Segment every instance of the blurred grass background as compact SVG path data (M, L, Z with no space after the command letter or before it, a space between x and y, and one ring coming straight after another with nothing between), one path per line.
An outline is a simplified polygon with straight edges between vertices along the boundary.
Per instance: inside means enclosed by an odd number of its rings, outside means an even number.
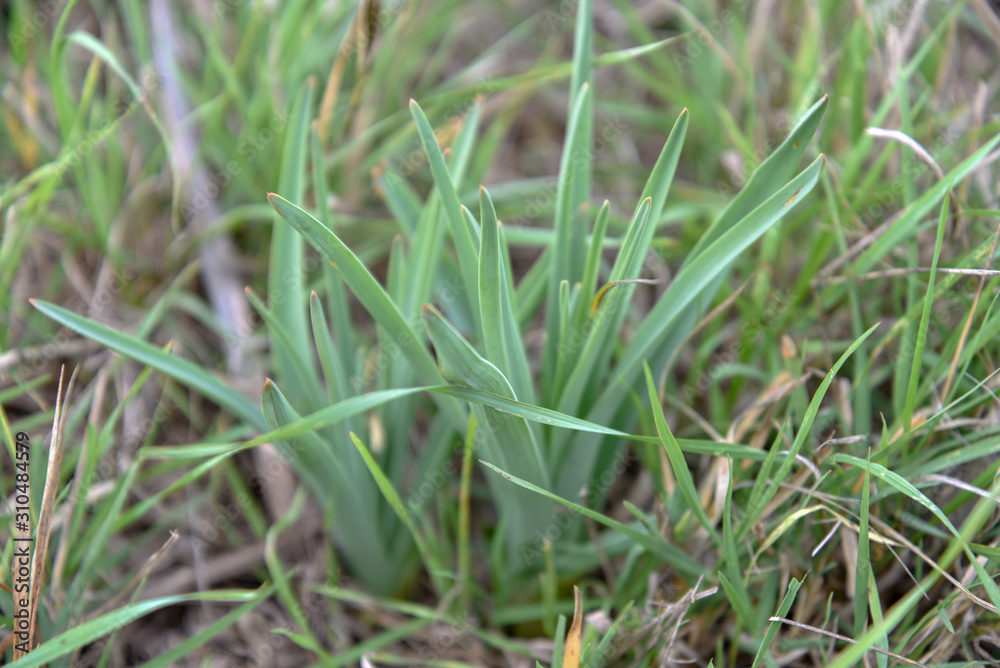
M632 440L612 467L599 512L674 542L709 569L698 595L671 565L622 535L591 524L557 553L540 541L534 584L505 592L484 469L465 476L473 510L466 608L440 596L439 579L410 554L397 577L408 585L374 595L341 565L320 506L271 444L219 456L268 429L259 414L243 415L209 393L106 350L32 307L29 298L51 302L186 360L257 407L265 377L282 366L264 321L242 292L246 285L312 346L307 303L280 306L286 279L274 273L279 219L264 197L271 191L336 221L336 233L386 286L414 279L391 274L394 238L410 239L435 180L407 102L417 100L450 160L473 113L480 118L457 196L480 220L479 184L487 185L510 248L511 274L521 290L516 314L534 370L542 355L544 282L532 277L552 234L570 95L579 2L105 2L3 3L0 282L0 418L7 445L0 494L14 494L13 433L32 433L35 521L47 475L57 493L36 640L70 640L52 665L351 665L364 659L379 665L566 665L561 643L574 612L573 583L581 587L589 617L582 639L584 664L844 665L896 663L874 647L929 665L988 665L997 658L995 484L998 467L995 294L1000 18L991 2L593 2L591 25L594 49L591 211L610 201L600 284L607 278L657 155L683 109L689 117L681 156L640 275L654 284L636 286L621 338L627 342L711 225L817 100L829 95L825 118L795 172L825 153L825 167L814 190L738 259L659 384L668 425L677 439L748 446L764 453L791 450L805 421L814 421L794 473L780 465L686 452L692 481L721 544L702 533L659 442ZM352 394L398 386L379 372L375 321L341 287L325 259L303 245L300 282L321 295L333 323L354 323L337 344ZM462 446L451 440L443 476L421 497L418 472L403 501L416 500L433 555L461 552ZM60 364L80 367L65 415L61 461L47 474ZM375 454L401 435L386 431L386 408L352 415L352 428ZM437 304L463 332L475 329L446 298L464 286L450 259L433 285ZM415 453L431 441L428 415L418 411L404 435ZM780 485L757 521L744 521L770 472ZM656 412L637 396L638 434L657 437ZM849 347L877 322L824 391L820 382ZM7 589L0 593L0 621L11 625L14 605ZM768 621L774 614L815 628L803 629ZM819 634L817 628L860 640L854 645ZM303 404L322 402L303 382ZM13 547L4 547L5 587ZM197 605L173 605L192 591Z

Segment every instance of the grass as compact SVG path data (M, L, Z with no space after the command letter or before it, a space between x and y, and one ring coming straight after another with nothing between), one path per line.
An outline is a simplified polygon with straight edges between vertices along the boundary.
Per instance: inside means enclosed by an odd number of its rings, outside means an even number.
M10 666L212 663L235 651L243 662L319 665L835 665L990 665L998 610L996 369L997 120L989 114L998 96L989 67L1000 39L985 2L922 6L918 13L838 3L777 3L766 17L753 4L570 2L534 11L505 4L442 2L431 11L408 3L194 3L190 12L129 0L45 6L15 1L4 14L2 184L0 420L9 457L0 477L5 534L13 537L17 433L30 434L30 526L42 556L31 582L34 650L22 656L10 634L0 644ZM4 542L0 626L15 626L14 541ZM58 374L62 363L80 367L68 387Z

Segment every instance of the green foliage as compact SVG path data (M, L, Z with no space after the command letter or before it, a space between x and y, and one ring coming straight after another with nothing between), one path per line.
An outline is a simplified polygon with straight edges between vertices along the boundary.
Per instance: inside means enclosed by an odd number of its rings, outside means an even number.
M969 610L995 611L997 452L995 359L1000 338L996 274L962 276L954 270L993 268L996 219L983 162L1000 145L1000 124L988 115L973 124L951 87L956 39L978 23L968 3L928 7L898 69L874 73L902 28L873 6L847 11L842 3L777 3L774 14L796 30L763 32L744 3L680 3L654 25L624 0L600 7L620 18L614 30L596 29L590 0L543 10L530 21L475 3L444 2L435 12L410 12L408 3L214 3L212 16L193 13L178 23L198 72L158 72L144 2L124 0L99 32L72 29L73 0L35 31L32 3L12 2L0 152L3 157L0 349L20 354L70 331L117 353L70 409L68 451L58 478L58 560L38 618L44 644L14 665L69 665L76 651L167 605L209 600L240 605L148 665L165 665L197 651L273 594L294 628L280 631L324 665L410 661L388 648L446 622L493 648L528 656L525 645L495 631L555 635L554 665L562 665L571 584L587 582L587 609L614 618L608 629L583 634L583 657L593 665L667 657L677 629L710 629L717 665L780 665L800 651L835 666L855 665L866 656L931 656L976 633ZM256 592L220 591L101 605L133 582L120 565L204 504L216 509L238 496L240 525L221 531L225 547L265 546L259 576L273 581ZM331 536L329 552L361 587L319 587L332 605L378 606L403 621L350 647L332 646L300 604L299 575L277 548L280 536L303 517L304 489L318 502ZM246 298L256 317L235 334L197 289L195 251L221 234L231 235L254 263ZM272 525L235 455L273 442L304 484L287 515ZM43 397L52 380L21 364L0 392L3 435L46 428L53 416ZM186 184L160 101L168 74L188 96L209 180ZM566 111L555 175L509 180L538 157L525 140L502 152L527 114L538 133L552 98ZM268 380L257 402L214 370L224 347L266 341ZM172 412L137 436L127 467L112 468L131 409L154 387ZM513 27L492 47L468 44L467 10ZM61 254L24 304L24 272L55 237ZM864 132L870 125L892 127L926 147L940 169L909 149ZM779 617L853 635L853 644L787 630ZM173 421L189 423L193 443L161 445ZM508 49L538 56L532 66L496 65ZM119 328L103 309L111 303L141 313ZM882 588L898 557L915 580ZM106 377L125 390L110 409L100 402ZM220 213L205 230L183 227L210 208ZM41 481L48 452L36 444L32 472ZM11 596L0 592L0 623L11 623ZM666 597L673 616L649 612ZM419 591L434 604L399 602ZM42 405L32 416L7 406ZM0 493L13 493L5 471Z

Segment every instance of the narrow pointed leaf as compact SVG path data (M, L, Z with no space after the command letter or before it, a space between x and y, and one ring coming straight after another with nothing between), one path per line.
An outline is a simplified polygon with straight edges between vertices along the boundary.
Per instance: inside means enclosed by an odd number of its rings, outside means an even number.
M129 358L151 367L192 388L261 430L266 430L266 425L257 406L243 395L199 366L170 354L150 344L121 333L50 303L33 298L32 305L48 317L85 337L95 341Z
M643 368L647 384L655 426L662 445L666 453L681 492L695 516L713 540L717 546L721 546L722 540L718 532L709 519L700 501L694 481L678 442L674 437L665 419L652 376L647 364L643 364Z
M649 534L605 516L591 509L559 497L551 492L509 473L485 461L484 465L512 483L565 506L575 513L589 518L609 528L624 534L688 578L693 580L704 573L704 566L677 547L666 541L662 536Z
M307 212L277 195L269 194L269 200L282 216L305 237L307 241L334 265L348 286L377 322L398 345L403 355L409 360L421 382L431 385L440 384L441 378L432 357L384 289L352 251L331 231ZM442 407L449 415L459 430L465 422L465 415L457 405L446 402Z

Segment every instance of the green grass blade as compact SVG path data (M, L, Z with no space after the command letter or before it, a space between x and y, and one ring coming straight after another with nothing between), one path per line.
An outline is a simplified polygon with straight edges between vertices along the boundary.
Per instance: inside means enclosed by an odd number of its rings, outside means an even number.
M587 96L584 86L593 87L593 29L592 0L581 0L578 6L573 46L572 71L570 81L571 98L568 103L567 114L571 115L581 96L585 96L584 105L580 119L579 135L589 144L592 136L593 116L593 97ZM592 165L590 160L575 160L571 165L573 172L571 181L573 190L570 201L570 211L574 211L589 199L590 182Z
M710 520L701 504L695 484L689 468L679 445L666 422L661 405L658 400L658 394L649 367L644 362L643 369L649 394L654 421L660 440L669 460L673 473L681 492L693 513L717 546L721 546L722 538Z
M455 243L462 277L466 286L474 286L478 284L478 255L475 245L478 240L463 217L460 202L453 182L433 130L419 105L411 99L410 110L416 124L418 134L426 152L437 190L440 194L450 232ZM478 292L468 288L469 307L473 313L479 313Z
M290 365L284 369L284 373L291 373L297 382L291 384L296 387L302 409L309 411L318 409L321 404L321 386L310 357L311 346L300 347L296 340L298 336L289 330L285 321L281 320L276 312L267 308L248 286L245 293L252 306L268 326L272 347L285 349L285 362Z
M573 206L575 163L586 159L584 153L588 148L589 136L584 134L589 128L585 119L590 92L589 85L583 84L578 94L574 95L573 105L567 127L560 164L554 224L554 233L550 250L552 254L552 271L548 278L547 299L550 307L558 303L559 286L562 280L574 281L578 278L571 275L571 225L574 211ZM553 398L558 351L563 342L558 339L560 315L557 309L549 308L546 312L545 330L547 335L542 365L541 397Z
M732 494L734 486L732 459L729 463L729 478L724 507L722 541L722 550L725 561L725 570L728 574L728 584L723 583L727 595L734 606L739 611L745 627L755 636L759 633L758 617L753 613L753 608L741 569L739 554L732 525ZM724 573L719 572L721 581Z
M675 122L640 196L640 202L648 196L651 200L651 211L650 215L654 230L660 220L669 190L671 186L686 136L690 115L687 109L683 109ZM639 248L644 256L649 244L648 238ZM649 237L653 237L651 231Z
M953 535L958 536L958 531L945 513L913 484L897 473L877 463L867 461L845 453L834 453L826 461L830 463L847 463L862 469L884 481L914 501L928 509Z
M745 536L750 526L747 518L756 518L765 505L764 494L767 489L776 458L783 442L782 438L787 423L782 423L762 464L756 475L749 499L746 506L744 517L736 529L736 536Z
M449 381L511 400L516 401L513 391L504 375L492 364L481 357L433 306L427 305L424 309L425 321L439 359L442 375ZM490 419L488 424L480 424L480 428L492 434L497 446L504 449L503 460L508 462L512 470L539 484L547 485L549 479L540 449L531 434L524 419L510 414L505 415L492 408L486 412Z
M408 238L414 238L423 205L417 192L400 176L388 170L378 177L378 183L381 187L386 204L396 221L400 224L401 230Z
M814 395L804 416L788 455L775 475L773 480L763 494L755 516L746 515L742 524L744 533L737 536L737 540L741 540L745 534L754 524L767 503L771 500L790 473L795 458L799 453L811 431L824 397L833 380L843 365L858 348L878 327L880 323L876 323L857 339L850 346L840 357L825 377Z
M870 556L869 527L870 497L870 475L866 469L863 480L858 539L858 559L855 568L854 620L854 629L853 634L855 638L861 637L864 633L868 620L868 596L869 574L871 569ZM883 441L886 436L886 429L883 421Z
M573 219L583 206L588 205L593 162L586 153L579 153L579 147L589 148L593 142L594 95L588 93L593 86L593 23L592 0L583 0L578 4L573 46L572 70L569 89L570 95L567 105L567 115L571 116L579 97L585 97L582 101L583 107L576 133L578 143L574 149L575 157L569 165L571 171L570 190L565 213L570 216L570 228L569 243L566 249L569 258L568 273L560 278L574 284L579 280L582 270L583 227L573 224ZM556 208L557 228L560 202L557 194Z
M53 304L39 300L31 300L32 305L48 317L85 337L95 341L129 358L151 367L192 388L262 431L266 430L266 425L256 404L199 366L169 354L152 345L116 331Z
M325 266L326 299L329 306L333 324L333 332L339 347L340 363L345 372L350 370L355 348L354 342L355 338L346 292L342 278L330 266ZM329 206L329 202L318 121L314 121L311 133L311 155L314 199L317 207L317 218L333 230L333 216Z
M965 160L953 169L942 179L929 188L908 207L904 214L900 217L859 256L852 266L853 273L862 274L869 271L893 248L897 247L938 202L942 200L954 185L960 183L1000 142L1000 134L997 134Z
M472 404L477 426L477 446L482 453L532 481L545 486L549 486L549 476L538 444L524 419L478 404ZM425 322L439 360L443 376L449 380L513 400L513 392L507 380L499 370L479 355L436 309L427 304L424 308ZM510 515L510 529L505 541L508 555L512 563L519 547L532 539L534 532L543 530L551 520L548 516L549 507L532 495L505 486L493 481L490 486L503 513Z
M782 623L773 621L770 623L753 662L752 668L756 668L763 659L764 661ZM802 581L792 578L784 597L775 616L776 617L786 618L801 585Z
M794 172L824 117L829 103L829 96L825 95L809 109L781 145L753 172L740 192L698 241L688 256L688 263L695 261L729 230L770 198L777 188L788 181Z
M753 613L753 609L746 591L745 587L735 585L734 582L738 582L742 586L741 580L731 582L729 578L721 570L718 574L719 581L726 596L736 612L738 617L745 627L751 628L755 618Z
M276 376L283 380L295 405L306 406L309 398L315 396L304 383L296 364L295 357L310 349L305 313L307 298L302 268L304 245L303 238L276 216L274 220L268 276L268 294L273 303L277 321L284 324L289 339L287 343L276 336L272 341L272 361ZM309 123L314 85L311 79L304 84L293 105L282 154L278 190L281 195L295 201L302 201L305 193L305 169L307 157Z
M571 331L580 331L587 313L588 303L590 296L595 294L600 266L604 240L610 216L610 202L606 199L598 212L596 218L581 282L580 294L574 308L573 315L570 323ZM571 368L576 360L575 356L566 362Z
M33 668L46 665L70 654L142 617L169 606L195 602L237 603L258 602L270 594L270 587L263 587L255 591L231 590L215 590L190 594L163 597L132 604L90 620L54 637L35 648L27 655L9 664L9 668Z
M441 249L444 245L445 230L441 220L441 197L436 190L431 193L418 218L417 227L409 252L410 275L408 283L409 289L406 300L400 305L404 314L411 322L418 317L423 304L432 301L435 282L438 276L441 262ZM455 286L461 289L465 286Z
M264 585L257 591L257 595L235 609L219 618L189 638L176 645L166 652L145 663L141 664L139 668L162 668L172 665L188 656L210 641L245 615L253 610L270 596L273 590L273 585Z
M296 229L325 257L334 264L344 281L391 339L397 343L403 354L409 360L421 382L431 385L440 384L441 376L430 354L384 289L352 251L331 231L305 211L275 194L269 194L269 200L282 216ZM457 404L447 402L442 407L459 430L465 423L465 414Z
M533 394L530 372L521 339L509 340L508 333L517 330L512 311L504 306L509 306L509 298L505 301L505 295L509 295L509 286L502 253L499 223L493 203L486 189L480 187L480 204L482 223L481 242L479 256L479 290L483 340L487 359L493 362L510 382L516 397L527 401Z
M280 444L282 452L294 463L299 474L326 507L331 503L335 512L334 534L350 568L365 585L383 593L393 592L399 584L389 574L399 578L402 574L400 564L395 562L387 549L380 528L384 528L378 520L378 496L368 477L364 475L364 460L346 443L342 433L331 444L317 434L315 428L304 433L302 428L325 410L302 419L274 383L267 381L261 396L262 410L269 426L279 434L283 427L287 433L298 431L299 435L272 439Z
M587 415L592 422L605 423L611 421L620 410L637 376L641 361L651 355L668 330L689 303L726 268L728 264L776 222L815 185L826 158L821 155L817 160L726 233L722 235L695 261L684 267L635 332L622 357L614 369L615 381L608 384ZM582 441L578 438L572 460L562 459L559 489L576 489L589 478L600 451L600 445L591 437Z
M465 179L468 166L473 153L481 116L481 108L478 102L474 102L470 110L463 120L461 129L451 146L452 151L449 168L456 191L460 190Z
M443 570L437 557L429 547L427 542L391 481L387 478L367 447L360 440L352 431L350 437L382 494L399 519L406 527L416 544L425 568L432 580L435 590L440 597L446 590L446 583L438 576Z
M310 298L310 319L313 336L321 367L326 381L328 398L331 403L337 403L353 395L347 384L348 373L344 368L327 324L326 316L321 302L316 293L312 292Z
M522 400L531 403L536 402L536 392L526 347L523 343L523 338L513 301L515 294L515 285L506 237L503 225L499 224L499 241L503 268L501 286L501 314L508 360L511 367L509 378L517 396Z
M453 385L421 388L432 392L449 395L469 402L491 407L499 411L541 424L551 426L602 434L632 438L626 433L546 408L518 401L491 391ZM655 441L655 437L650 437Z
M582 345L582 351L559 396L557 405L560 411L571 414L577 413L587 392L594 389L593 377L600 378L612 348L612 342L617 335L626 314L631 285L616 282L633 278L637 273L641 259L638 255L638 246L649 223L650 199L646 198L640 202L629 226L624 244L612 272L610 280L597 294L590 306L590 320L584 323L581 331L570 332L567 340L561 342L557 354L561 356L569 356ZM583 330L587 333L584 339Z
M757 239L810 191L817 181L825 162L825 156L821 155L811 165L709 245L704 252L683 268L637 330L618 368L626 380L633 376L641 359L649 352L685 306L689 303L744 250Z
M693 582L699 576L704 574L704 566L679 548L669 543L662 536L640 531L603 515L589 508L564 499L547 490L506 472L490 463L482 461L483 464L510 482L569 508L573 512L589 518L609 528L624 534L656 556L663 560Z
M922 366L924 362L924 353L931 310L933 303L935 281L949 209L950 197L946 196L942 202L937 234L924 303L916 339L908 384L905 399L901 428L903 443L902 448L906 451L909 438L909 433L913 426L912 424Z

